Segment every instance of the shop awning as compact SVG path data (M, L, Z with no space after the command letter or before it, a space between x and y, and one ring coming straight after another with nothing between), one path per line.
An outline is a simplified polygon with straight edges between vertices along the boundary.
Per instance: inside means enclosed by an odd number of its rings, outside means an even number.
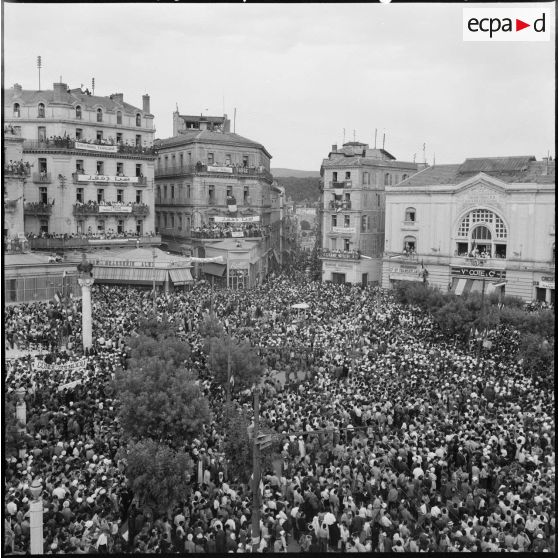
M226 264L208 263L203 265L202 272L219 277L223 277L225 273L226 269Z
M95 266L93 269L93 274L96 281L106 283L129 284L152 284L154 279L156 283L161 284L165 282L167 271L162 269L144 268L122 267Z
M452 291L457 295L461 295L463 292L465 288L467 281L467 279L457 279L459 280L455 281L452 287Z
M479 280L470 280L472 284L471 285L469 291L470 292L475 292L482 293L482 284L483 282Z
M189 270L190 269L181 268L183 269L170 269L169 272L171 281L175 285L182 285L193 281L193 279Z

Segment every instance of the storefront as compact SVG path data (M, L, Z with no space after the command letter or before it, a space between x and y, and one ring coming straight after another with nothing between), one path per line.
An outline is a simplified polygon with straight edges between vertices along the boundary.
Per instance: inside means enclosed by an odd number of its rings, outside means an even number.
M394 286L400 281L423 282L424 278L424 269L419 265L398 263L390 265L390 271L389 275L390 283Z
M540 302L550 303L554 304L555 296L555 275L549 276L541 276L540 280L536 280L533 282L535 289L535 299Z
M451 291L458 295L467 294L471 292L477 292L482 293L484 288L485 295L490 293L498 290L501 294L505 294L505 287L506 271L501 269L494 269L474 267L451 267Z

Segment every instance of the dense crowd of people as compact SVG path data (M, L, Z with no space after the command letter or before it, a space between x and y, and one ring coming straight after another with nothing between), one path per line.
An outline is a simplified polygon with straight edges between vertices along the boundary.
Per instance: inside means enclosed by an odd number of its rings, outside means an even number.
M81 321L79 304L39 303L6 307L5 334L9 349L28 350L47 347L47 356L14 358L6 364L6 389L10 397L22 386L26 391L28 439L19 456L5 458L5 552L23 553L29 549L31 482L39 478L43 485L45 553L188 552L251 552L251 487L228 475L223 452L222 403L224 395L207 368L198 326L210 308L237 340L248 339L265 365L265 386L260 405L261 422L277 432L282 452L263 473L259 552L444 552L555 551L555 454L553 385L524 374L517 360L518 333L502 328L495 333L491 350L484 350L478 363L468 345L446 337L420 309L398 305L390 293L374 288L309 282L301 271L307 264L302 261L298 270L270 278L264 285L249 291L213 290L203 281L186 291L158 295L157 310L174 322L191 348L190 364L213 408L215 420L187 448L200 468L190 490L168 514L158 514L139 503L127 481L118 420L118 403L109 382L118 368L126 365L126 340L152 306L151 293L133 288L94 285L93 292L95 348L84 357L80 349ZM251 412L250 396L236 393L235 403ZM309 306L306 310L291 307L302 302Z
M4 166L4 173L14 174L22 176L28 176L30 173L31 166L29 162L25 161L24 163L23 159L18 161L14 161L10 159Z
M228 238L240 236L245 237L260 237L270 232L271 228L268 226L263 226L251 223L246 223L224 224L212 223L214 224L205 224L199 227L192 228L191 233L193 238L216 238L214 239Z

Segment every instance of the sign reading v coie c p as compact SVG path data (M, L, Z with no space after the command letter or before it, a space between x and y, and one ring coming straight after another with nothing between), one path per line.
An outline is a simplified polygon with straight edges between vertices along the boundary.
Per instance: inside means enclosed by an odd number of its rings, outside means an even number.
M463 41L510 41L517 42L540 41L549 41L554 19L553 10L549 7L535 8L510 8L506 7L490 8L463 8Z

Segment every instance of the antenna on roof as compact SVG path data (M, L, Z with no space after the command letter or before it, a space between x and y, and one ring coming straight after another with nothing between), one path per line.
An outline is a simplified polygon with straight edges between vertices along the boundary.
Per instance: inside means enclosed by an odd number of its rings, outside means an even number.
M345 128L343 128L343 144L345 144Z
M356 132L353 128L353 142L356 142Z
M427 144L423 143L423 161L426 165L426 154L425 156L426 149L426 145Z
M377 128L375 128L374 145L374 149L376 149L377 145Z
M41 73L42 61L41 56L38 56L37 59L38 76L39 80L39 92L41 89Z
M176 112L179 113L178 103L176 103Z
M92 81L92 95L94 95L95 87L95 79L93 76Z
M436 163L434 162L436 161L435 157L435 153L434 151L433 158L433 165L434 167Z
M383 135L383 139L382 148L384 151L385 147L385 137L386 135L384 131Z
M236 112L237 110L235 106L234 110L233 125L233 133L236 133Z
M413 156L413 163L416 163L416 153L414 153Z

